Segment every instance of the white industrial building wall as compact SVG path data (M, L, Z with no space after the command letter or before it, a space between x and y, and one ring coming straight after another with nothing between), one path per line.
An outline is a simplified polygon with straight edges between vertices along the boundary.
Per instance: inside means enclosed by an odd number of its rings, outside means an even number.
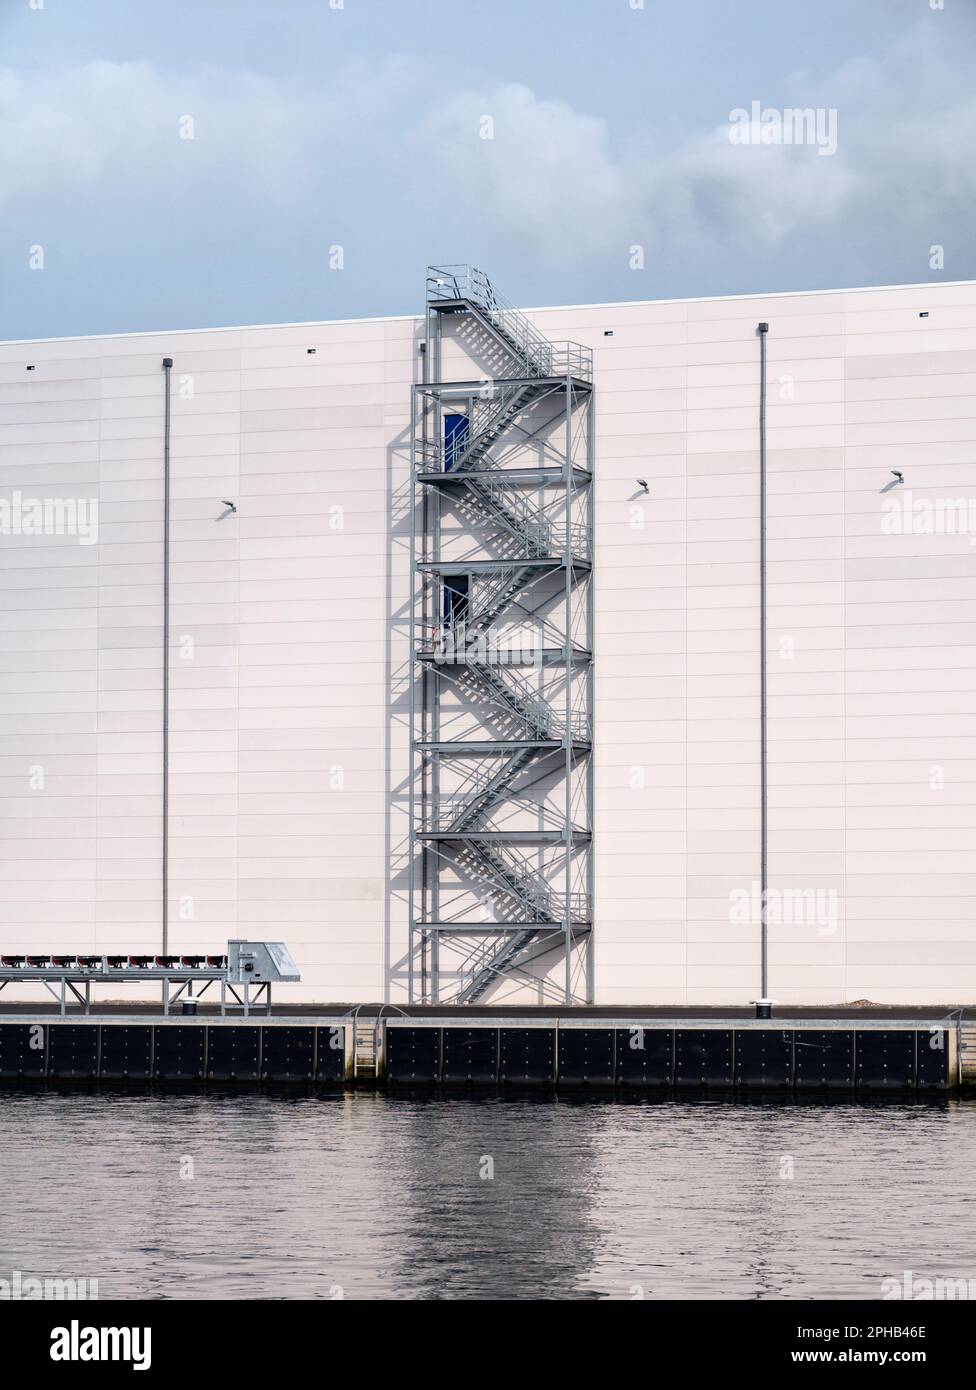
M976 702L976 559L970 534L884 534L882 508L904 488L923 501L976 497L976 285L963 284L540 312L535 318L548 337L579 336L597 349L596 781L597 995L602 1002L745 1002L759 993L759 930L755 916L738 910L759 879L758 321L769 322L768 553L770 888L814 908L808 920L771 922L769 991L783 1002L972 1000L976 994L976 767L972 731Z
M596 988L598 1002L716 1003L749 1000L759 992L758 923L732 907L759 880L758 657L758 320L769 321L770 884L830 903L826 918L771 927L770 992L782 1001L960 1001L976 999L973 694L976 659L976 555L967 535L882 534L882 490L897 467L917 498L969 496L975 467L976 285L543 310L532 315L544 334L587 342L596 350ZM284 938L303 967L298 999L403 999L406 935L407 508L409 388L417 367L415 320L397 319L0 345L0 496L99 497L98 545L67 536L0 537L0 950L158 950L160 943L162 356L173 356L171 948L217 949L233 934Z
M81 546L75 536L1 537L3 678L0 693L2 950L158 951L161 947L163 355L173 357L171 575L170 950L217 950L236 934L285 939L302 965L303 983L295 998L373 999L404 993L405 955L407 476L410 375L415 355L413 322L400 320L3 345L0 349L1 495L99 498L99 543Z

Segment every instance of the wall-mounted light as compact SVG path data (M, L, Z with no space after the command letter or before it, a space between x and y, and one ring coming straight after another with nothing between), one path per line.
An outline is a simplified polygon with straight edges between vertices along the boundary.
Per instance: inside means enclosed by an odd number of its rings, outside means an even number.
M614 336L614 330L604 330L603 336L610 337Z
M891 470L892 474L898 483L904 483L904 476L902 472L897 470Z
M636 481L638 485L643 489L644 493L649 495L649 489L647 481L638 477Z

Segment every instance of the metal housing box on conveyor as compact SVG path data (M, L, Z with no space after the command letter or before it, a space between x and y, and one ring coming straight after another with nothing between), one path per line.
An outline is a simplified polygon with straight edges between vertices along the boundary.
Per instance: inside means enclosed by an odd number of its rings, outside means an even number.
M242 940L229 940L228 945L228 982L247 984L251 983L296 982L300 980L299 971L286 946L280 942L262 942Z

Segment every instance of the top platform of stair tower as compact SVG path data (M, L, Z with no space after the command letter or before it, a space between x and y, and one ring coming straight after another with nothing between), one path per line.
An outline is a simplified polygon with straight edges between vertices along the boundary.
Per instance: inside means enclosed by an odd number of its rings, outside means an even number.
M570 379L579 386L590 386L593 378L593 353L590 347L571 341L551 342L540 333L523 313L498 294L488 277L476 267L467 265L428 266L427 281L427 308L440 313L471 313L498 342L512 353L514 359L524 370L526 377L540 382Z

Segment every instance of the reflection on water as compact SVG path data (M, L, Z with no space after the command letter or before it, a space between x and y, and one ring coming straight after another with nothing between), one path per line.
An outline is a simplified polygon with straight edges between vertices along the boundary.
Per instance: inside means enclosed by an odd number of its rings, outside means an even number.
M7 1090L0 1092L0 1275L97 1278L102 1298L576 1298L580 1297L879 1298L886 1275L976 1277L972 1168L976 1102L656 1101L545 1095L183 1093Z

